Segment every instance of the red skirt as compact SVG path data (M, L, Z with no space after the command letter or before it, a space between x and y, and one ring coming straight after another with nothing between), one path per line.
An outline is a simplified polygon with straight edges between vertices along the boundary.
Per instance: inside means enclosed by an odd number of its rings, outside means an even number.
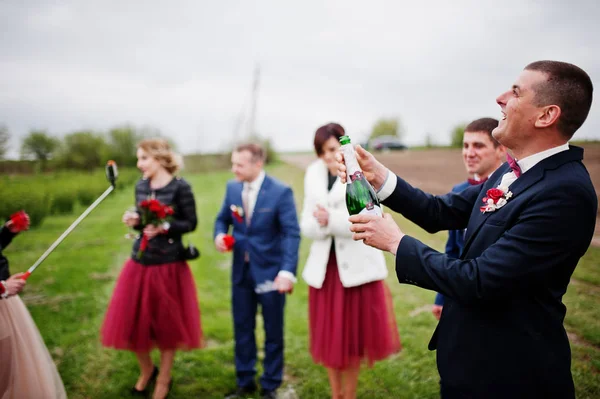
M340 369L359 366L362 361L366 361L370 367L375 362L401 350L401 345L393 309L391 294L386 284L382 281L371 282L360 286L347 288L342 285L339 275L335 252L331 251L324 282L321 290L309 286L310 350L314 361L329 368Z
M157 347L162 350L188 350L201 347L202 333L200 321L200 313L194 280L187 263L183 261L151 266L145 266L130 258L125 264L118 280L101 329L102 345L118 349L145 352Z

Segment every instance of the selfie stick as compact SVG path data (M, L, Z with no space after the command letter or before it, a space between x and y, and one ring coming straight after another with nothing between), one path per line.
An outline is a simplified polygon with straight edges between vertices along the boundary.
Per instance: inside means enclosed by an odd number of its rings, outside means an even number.
M108 196L115 188L115 182L118 176L117 166L114 161L111 160L107 162L106 169L106 176L110 183L111 184L100 197L85 210L69 227L42 255L28 270L22 277L22 279L27 280L32 273L50 254L77 226L80 222Z

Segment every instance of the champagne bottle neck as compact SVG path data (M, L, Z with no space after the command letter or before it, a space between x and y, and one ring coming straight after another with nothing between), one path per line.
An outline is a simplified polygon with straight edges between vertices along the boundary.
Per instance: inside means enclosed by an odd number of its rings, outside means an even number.
M347 182L352 182L358 177L362 176L362 171L360 167L356 158L353 145L351 143L345 144L341 146L347 171Z

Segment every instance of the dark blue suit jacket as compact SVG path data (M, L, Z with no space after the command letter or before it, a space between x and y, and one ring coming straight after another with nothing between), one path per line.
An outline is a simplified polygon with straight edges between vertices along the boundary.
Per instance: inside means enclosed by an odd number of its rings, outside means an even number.
M459 258L460 255L464 247L464 235L465 231L464 230L450 230L448 239L446 243L445 250L445 254L453 258ZM465 181L456 185L452 188L452 192L460 192L470 186L469 182ZM435 300L435 304L442 306L444 305L444 296L437 292Z
M507 163L500 167L485 184L468 188L461 192L438 197L432 196L412 187L400 178L395 192L383 203L430 232L442 230L467 228L465 248L460 259L453 259L430 248L412 237L406 236L401 241L396 256L396 271L399 281L438 291L447 298L440 322L430 342L430 349L437 349L437 361L442 383L457 389L474 398L574 398L574 390L570 368L571 353L563 322L566 310L562 300L575 267L589 246L594 230L597 208L597 198L588 173L582 162L583 149L572 146L569 150L544 159L517 179L509 188L513 195L505 206L491 213L482 213L479 209L486 191L498 185L502 176L510 170Z
M259 191L251 220L251 224L247 227L245 219L240 222L234 218L230 208L232 204L242 208L242 194L243 183L233 180L228 182L224 201L215 221L214 236L222 233L227 234L232 225L235 242L233 252L232 283L239 283L243 277L244 255L248 250L250 261L250 271L254 280L258 284L268 280L273 281L280 270L286 270L295 275L298 261L298 251L300 240L300 234L293 194L290 187L267 175L264 180Z

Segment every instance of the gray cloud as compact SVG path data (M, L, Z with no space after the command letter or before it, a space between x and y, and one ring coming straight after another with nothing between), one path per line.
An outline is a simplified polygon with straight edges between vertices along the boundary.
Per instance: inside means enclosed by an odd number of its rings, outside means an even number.
M428 2L356 1L308 1L293 6L275 1L224 1L217 4L194 1L29 1L5 0L0 3L1 44L0 120L8 125L14 136L13 149L30 128L46 128L57 135L81 128L105 129L124 122L155 126L174 139L184 152L220 150L231 142L240 113L248 119L253 70L258 63L261 69L256 128L282 150L310 150L314 129L327 121L340 121L355 138L363 138L379 116L399 116L407 131L406 142L420 145L428 132L437 143L447 143L454 124L482 116L500 116L495 97L509 87L525 65L537 59L557 59L574 63L584 68L597 83L600 76L598 6L592 1L551 4L543 1L504 1L501 7L488 6L479 1ZM596 103L586 123L575 138L600 138L600 109Z

